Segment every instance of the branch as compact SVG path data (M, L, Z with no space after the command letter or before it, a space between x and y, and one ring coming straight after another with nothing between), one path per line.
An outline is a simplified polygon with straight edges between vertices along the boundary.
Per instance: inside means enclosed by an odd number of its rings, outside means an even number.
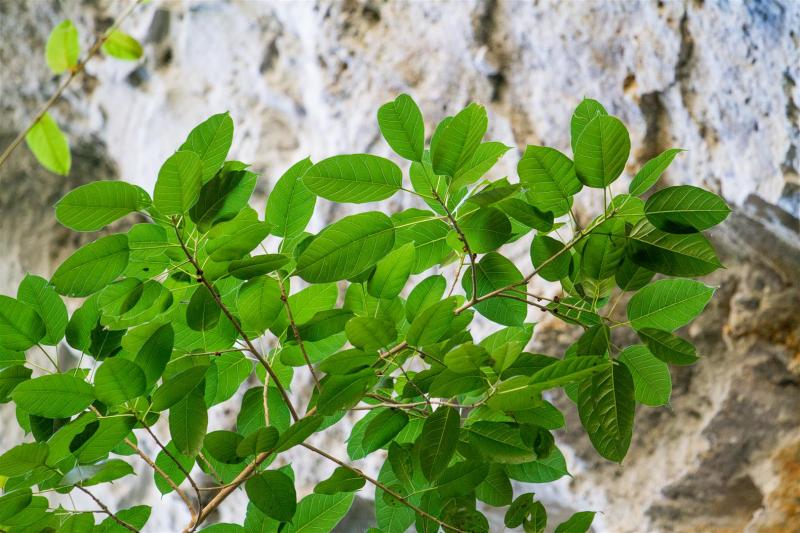
M277 389L280 393L294 421L299 420L299 417L286 391L268 361L260 354L242 328L239 323L221 299L215 288L205 277L202 269L194 256L189 250L184 242L177 225L174 226L177 238L187 258L194 267L196 271L197 279L206 287L218 306L237 331L246 344L247 348L259 361L273 380Z
M302 446L324 457L340 466L349 470L364 479L393 497L402 504L411 509L419 515L431 520L448 531L453 531L462 533L466 533L465 531L450 525L433 516L409 501L401 495L381 482L364 473L360 470L313 446L302 442Z
M284 287L282 279L278 273L278 279L281 295L281 300L286 311L289 322L295 338L298 344L303 357L312 377L318 393L321 391L321 386L306 350L298 328L293 316L286 291Z
M196 494L198 502L198 506L202 505L200 490L188 471L183 466L180 462L161 442L150 428L141 419L140 422L144 428L149 434L158 446L172 461L185 476L193 488Z
M135 0L120 14L110 28L99 37L88 51L86 57L71 70L69 75L61 84L56 91L37 112L33 119L17 136L8 146L0 156L0 166L2 166L30 131L61 96L70 83L84 71L87 63L91 59L97 54L110 35L132 12L143 0Z
M135 533L139 533L139 530L119 518L103 503L91 492L87 489L80 485L75 485L76 489L77 488L86 494L93 500L95 501L102 510L102 512L106 514L123 527Z
M446 204L441 198L434 188L432 188L432 193L437 202L442 206L445 211L446 215L457 234L464 247L464 251L468 254L472 268L471 278L472 288L472 295L471 300L477 299L477 275L476 264L477 254L473 253L463 232Z

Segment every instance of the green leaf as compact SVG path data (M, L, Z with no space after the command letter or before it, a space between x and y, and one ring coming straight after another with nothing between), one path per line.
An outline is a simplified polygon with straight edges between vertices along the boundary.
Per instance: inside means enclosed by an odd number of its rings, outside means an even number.
M584 98L576 108L571 118L570 128L571 132L571 146L574 154L579 137L591 120L598 116L604 116L608 114L603 106L596 100Z
M537 457L531 448L523 440L518 426L498 422L478 421L468 427L469 442L486 457L497 463L510 464L526 463L533 460Z
M345 217L324 229L298 257L296 273L308 283L321 283L341 280L349 278L364 271L386 255L393 248L395 237L394 227L389 217L379 212L368 212Z
M558 281L568 275L571 261L571 254L567 251L563 251L565 247L562 242L546 235L541 234L537 234L532 241L530 251L532 263L539 276L548 281Z
M637 331L637 334L653 355L665 363L679 365L689 365L695 363L698 359L695 347L689 342L669 332L651 328L644 328Z
M485 378L480 371L473 371L465 373L456 373L446 369L434 376L429 388L429 393L431 397L445 398L449 398L463 394L470 393L486 387Z
M643 288L634 294L628 303L627 312L631 325L634 329L652 328L668 331L672 331L686 325L702 312L715 292L714 288L693 280L681 279L666 279L657 281Z
M467 496L487 477L489 470L489 465L482 461L465 461L446 468L439 478L436 483L436 489L439 495L444 498L448 498L460 496Z
M589 121L581 133L574 150L575 162L575 168L581 182L590 187L603 188L607 186L619 177L623 171L630 153L630 138L626 128L620 120L615 117L606 115L599 115Z
M205 249L212 260L221 262L240 259L257 247L268 235L271 228L269 224L258 220L256 212L247 206L234 219L217 224L209 232Z
M171 324L158 325L157 329L147 328L146 330L149 334L142 343L133 361L144 371L147 381L147 389L149 390L161 376L171 356L174 343L174 330Z
M708 274L722 266L712 246L702 234L697 233L677 235L664 232L656 228L644 218L634 228L629 236L630 256L633 262L657 272L672 276L700 276Z
M415 249L413 243L406 243L393 251L377 263L375 271L367 284L367 289L370 295L378 298L391 300L397 297L404 287L411 273L415 258Z
M626 256L620 264L615 274L615 280L619 288L625 291L635 291L642 288L648 284L655 274L652 270L638 265Z
M204 398L204 388L202 383L189 392L187 396L179 401L170 408L169 417L169 424L170 434L177 449L185 455L193 457L200 452L206 432L208 421L208 413Z
M396 228L396 240L395 244L398 248L407 243L413 243L415 250L412 273L421 273L429 268L442 262L452 251L446 241L449 230L448 226L444 221L430 218L435 214L429 211L410 209L391 216Z
M213 115L193 129L185 141L178 150L194 152L200 158L202 169L201 174L203 183L208 182L218 171L222 167L231 145L234 127L233 122L228 112Z
M118 519L137 529L142 529L149 518L152 510L150 506L140 505L126 509L117 511L116 515ZM109 517L104 520L94 531L94 533L126 533L131 530L122 526L116 521Z
M85 487L108 482L116 480L135 473L131 465L120 459L112 459L102 464L96 465L79 465L66 473L60 483L62 485L80 485Z
M41 165L52 172L64 176L68 175L71 167L71 155L68 141L56 122L49 113L45 113L34 124L25 136L26 142L29 148Z
M92 533L94 529L95 523L93 514L87 512L72 515L64 521L64 523L57 529L57 533Z
M512 262L498 253L490 252L483 257L475 266L475 275L472 267L469 267L462 278L462 285L468 298L472 299L472 276L476 275L477 293L479 297L512 284L522 282L524 277ZM510 326L521 326L527 316L527 303L497 296L481 302L475 305L475 309L483 316L499 324Z
M11 395L14 402L27 413L53 419L70 417L82 411L96 399L91 385L81 379L69 374L50 374L35 378L20 384L14 390ZM52 401L55 397L59 401Z
M128 263L129 255L127 235L116 234L103 237L80 248L61 264L51 278L51 282L58 293L67 296L88 296L101 289L116 279L124 270Z
M237 433L223 430L219 430L208 433L205 437L203 446L213 458L224 464L237 464L242 462L242 458L238 454L238 447L243 440L243 437Z
M273 470L264 472L246 481L245 489L249 499L266 515L282 522L291 522L295 514L297 506L296 494L293 480L283 472Z
M566 385L570 383L583 381L593 375L608 369L611 364L609 360L603 357L595 356L583 356L581 357L574 357L558 361L549 365L533 374L530 381L537 389L542 390Z
M47 443L26 443L15 446L0 456L0 476L12 477L26 474L40 466L44 466L49 454L49 449Z
M171 407L189 395L196 388L201 384L209 368L208 364L192 366L175 375L165 380L163 384L153 393L151 408L154 411L162 411Z
M653 355L645 346L636 345L626 348L619 356L619 360L630 370L634 383L636 401L640 403L651 406L668 405L672 389L671 378L668 366Z
M300 419L292 425L285 431L281 435L274 453L280 453L289 449L305 441L311 435L317 431L322 423L323 417L316 415L311 415Z
M145 391L146 383L145 374L137 364L129 360L117 357L106 360L97 370L94 381L96 398L110 407L118 405L142 395Z
M561 152L552 148L529 145L519 162L517 168L520 181L528 187L527 199L530 204L542 211L551 211L555 217L568 213L572 203L572 198L583 186L577 176L573 162Z
M558 525L553 533L585 533L589 531L596 512L584 511L575 513L566 521Z
M510 222L506 216L500 210L490 207L479 209L465 216L459 223L471 251L476 254L489 252L498 248L510 239L512 230Z
M584 242L581 251L581 271L585 277L595 280L604 280L614 275L625 254L625 222L621 219L615 218L604 221L592 231Z
M189 211L190 217L202 232L206 231L217 223L233 219L247 205L256 185L257 177L255 173L243 170L234 171L223 169L202 186L198 200Z
M485 107L472 103L460 112L449 121L439 135L435 143L431 141L431 160L435 173L440 175L455 176L458 171L469 163L487 129L488 121Z
M417 105L408 94L400 94L396 99L381 106L376 114L380 130L390 147L399 155L408 160L421 162L424 149L424 124L422 115Z
M422 472L429 481L435 480L447 467L455 452L459 437L460 417L455 409L448 407L441 406L424 421L422 432L417 440L418 453Z
M119 30L114 29L107 37L101 48L104 53L110 56L121 60L132 61L138 60L142 56L143 50L139 42L131 36Z
M96 181L73 189L56 204L56 217L61 224L76 231L97 231L128 214L148 207L151 202L148 194L140 187L123 182L115 181Z
M239 457L247 457L251 455L255 455L272 450L276 447L279 439L279 431L275 428L270 426L260 428L247 436L237 445L236 452Z
M333 495L310 494L301 499L297 506L293 522L285 529L285 533L327 533L334 530L339 523L346 515L352 504L354 497L353 493L341 493Z
M166 160L159 171L155 187L153 201L155 208L164 215L186 215L199 199L202 182L202 171L203 163L198 155L192 151L184 150L176 152Z
M513 491L511 483L502 465L491 463L489 467L488 473L486 477L476 488L476 497L481 501L495 507L504 507L512 503Z
M237 299L237 307L243 326L246 330L260 334L267 330L277 319L283 308L283 303L281 299L281 289L277 280L266 276L261 276L248 281L239 288Z
M245 357L241 352L228 352L220 355L214 359L207 375L206 390L206 403L210 406L216 405L229 399L235 394L239 387L249 376L253 370L253 362Z
M646 163L640 170L629 185L629 194L636 196L640 196L652 187L658 180L661 175L671 163L677 154L684 151L683 149L668 149Z
M186 322L189 327L196 331L206 331L212 329L218 324L221 311L211 291L204 285L199 285L192 294L186 309Z
M346 323L354 316L351 311L344 309L329 309L317 313L308 321L298 326L298 332L303 340L312 342L322 340L341 332L344 331Z
M310 159L306 158L290 167L279 179L272 190L268 198L265 214L265 220L273 226L273 234L283 237L291 237L301 234L306 227L313 214L317 196L307 188L302 179L306 173L313 165Z
M70 70L77 66L80 53L79 36L78 31L73 24L71 20L67 19L58 24L51 32L48 38L45 52L47 65L54 74L59 74L67 70Z
M47 335L46 326L33 306L0 294L0 347L15 351L23 351L35 345Z
M364 478L353 472L350 468L338 467L334 471L330 477L316 485L314 489L314 493L319 494L331 495L343 492L354 492L359 490L364 486L366 482Z
M447 333L451 325L455 319L455 312L457 301L455 297L451 297L434 304L421 311L412 322L406 335L406 340L410 346L423 346L435 343L441 340Z
M360 348L366 351L373 351L387 346L397 338L397 331L393 322L382 318L364 317L354 317L348 321L345 327L345 331L348 339L353 346Z
M31 504L32 498L32 491L28 488L23 488L8 492L0 498L0 523L5 523L6 520L13 517L21 512Z
M318 400L318 409L320 414L327 415L334 415L338 410L348 408L357 404L377 378L373 369L368 368L355 374L343 375L330 375L322 381L322 388Z
M470 159L456 172L450 185L450 190L458 190L477 181L487 173L506 152L512 148L499 142L487 142L479 145Z
M32 370L21 365L14 365L0 371L0 404L9 401L9 396L16 386L25 381L29 380L32 374Z
M547 232L553 229L554 216L552 211L544 211L517 198L511 197L503 200L497 203L497 207L509 216L518 222L541 232Z
M447 287L446 279L441 275L432 275L421 281L409 294L405 308L406 318L410 324L414 319L418 312L441 300Z
M567 470L565 459L563 455L557 448L554 447L547 457L520 464L511 464L505 465L505 469L511 479L529 483L549 483L569 474Z
M316 195L339 203L362 203L383 200L391 196L401 188L402 172L396 164L385 158L367 154L354 154L330 157L319 162L308 169L302 179L303 184Z
M402 410L398 409L386 409L379 412L369 423L366 427L362 443L364 451L368 454L388 444L408 424L409 418L407 414Z
M474 345L470 342L461 345L445 355L444 360L445 366L450 370L457 373L470 373L479 370L481 366L487 366L490 360L488 352L483 347Z
M711 228L725 220L731 211L729 207L722 198L710 192L700 188L688 185L668 187L653 194L645 204L644 212L649 222L659 229L671 233L693 233Z
M593 445L600 455L612 461L621 462L624 458L631 443L635 407L634 386L631 374L624 365L616 364L582 382L579 389L578 408L580 419Z
M282 254L265 254L238 260L232 261L228 267L229 274L238 279L247 280L268 274L280 268L288 263L289 257Z

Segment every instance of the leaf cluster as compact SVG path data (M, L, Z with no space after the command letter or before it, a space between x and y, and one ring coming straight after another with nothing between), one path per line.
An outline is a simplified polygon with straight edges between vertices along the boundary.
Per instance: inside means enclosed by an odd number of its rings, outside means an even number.
M564 426L564 414L550 402L553 390L564 389L599 455L620 463L630 447L637 405L668 405L671 389L669 365L688 365L699 359L694 346L674 333L704 310L715 289L692 279L721 267L713 248L702 232L723 221L730 208L715 194L692 186L665 187L643 199L679 151L670 149L641 167L626 193L613 195L610 186L628 166L630 142L625 126L594 100L583 100L571 117L572 158L552 148L528 145L517 167L519 179L490 179L490 170L510 147L486 140L487 110L475 103L437 124L428 143L421 112L409 95L401 95L378 110L379 131L405 164L370 154L335 155L317 162L305 159L290 167L275 183L263 213L248 205L258 177L245 163L228 159L234 128L229 114L216 114L197 126L161 168L152 194L126 182L94 182L74 189L55 205L58 221L75 231L96 232L135 212L147 219L124 232L101 235L69 256L48 280L29 274L15 297L0 296L0 401L13 403L27 440L0 455L0 528L10 531L136 531L146 524L150 508L141 505L114 513L104 506L99 524L90 513L50 505L46 493L92 492L90 488L131 476L133 454L153 467L153 480L160 493L178 492L192 516L187 531L196 531L231 492L244 489L250 503L242 524L213 524L206 531L330 531L346 514L357 492L374 485L377 531L489 531L479 503L505 509L505 526L540 533L547 525L547 510L531 491L515 495L511 482L549 483L569 474L553 433ZM359 204L381 201L400 193L415 195L419 206L390 214L367 208L335 221L314 235L306 230L318 199ZM335 426L350 412L363 413L347 439L349 461L380 453L386 458L376 479L310 443L310 438ZM297 446L328 459L336 470L298 502L292 467L272 467L279 455ZM531 307L578 328L582 334L563 355L527 352L536 325L528 319ZM605 195L604 211L583 225L572 215L574 196L584 190ZM59 344L81 355L76 368L38 366L34 348L49 356ZM530 264L517 264L505 255L505 245L525 240L530 243ZM560 284L561 296L549 298L529 292L529 282L537 277ZM209 427L209 410L234 408L236 425L220 429ZM555 529L560 532L587 531L595 514L582 511ZM472 325L477 315L496 326L490 335L476 339ZM642 342L619 347L619 331L630 327ZM615 306L629 295L626 322L612 319ZM199 469L215 481L214 487L199 487L191 474ZM171 439L163 444L151 428L163 420ZM295 395L298 383L314 382L311 398ZM138 444L143 438L161 451L150 459ZM209 503L200 493L208 488L219 492ZM70 316L64 298L76 306ZM127 50L124 38L112 44ZM263 245L273 235L276 246Z

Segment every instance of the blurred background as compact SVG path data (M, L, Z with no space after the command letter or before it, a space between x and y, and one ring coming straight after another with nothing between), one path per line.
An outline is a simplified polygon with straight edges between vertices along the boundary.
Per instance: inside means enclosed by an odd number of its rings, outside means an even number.
M273 183L290 164L309 155L315 161L337 153L367 152L390 156L376 126L376 108L402 91L413 95L425 115L427 129L473 100L488 106L490 138L515 147L496 168L495 177L515 176L515 164L527 144L545 144L569 153L569 118L583 96L597 99L629 126L633 148L627 173L614 186L619 192L643 162L669 147L687 148L665 175L664 184L698 184L724 196L735 212L710 235L726 268L705 281L720 288L708 310L685 332L704 356L697 366L675 368L672 408L639 410L632 449L622 466L601 460L593 451L573 411L568 410L568 429L557 436L573 477L534 489L555 517L586 508L602 512L593 526L596 532L796 532L800 530L800 148L800 5L795 0L581 1L377 1L302 2L154 0L138 7L121 27L145 45L143 59L130 63L95 57L50 111L71 139L73 168L66 178L42 170L24 145L0 168L0 293L13 294L26 271L49 277L58 262L91 237L58 226L51 206L68 190L97 179L123 179L151 190L159 167L197 123L214 113L230 110L236 127L231 157L248 162L262 175L255 204L260 208ZM78 27L84 51L129 3L122 0L1 0L0 9L0 150L26 125L60 82L47 69L43 51L50 29L67 17ZM162 499L142 465L136 482L117 483L100 497L114 508L143 503L155 506L147 531L178 531L186 522L185 510L173 495ZM578 333L543 319L534 335L534 349L557 355ZM303 454L292 458L302 494L333 469ZM368 491L339 530L362 531L372 522ZM0 449L5 450L20 438L7 405L0 408ZM342 207L320 201L311 230L362 206ZM317 443L342 458L349 425ZM215 519L242 522L244 497L229 500ZM583 193L579 213L586 221L602 204L602 198ZM215 414L210 430L231 426L236 409ZM377 207L391 212L414 203L399 196ZM511 252L524 264L529 261L524 244ZM379 463L359 465L373 471Z

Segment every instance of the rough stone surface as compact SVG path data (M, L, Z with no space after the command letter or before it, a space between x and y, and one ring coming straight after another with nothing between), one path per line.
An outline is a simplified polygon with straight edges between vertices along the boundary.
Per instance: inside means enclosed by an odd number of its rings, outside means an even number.
M66 191L89 180L122 178L151 189L159 166L196 123L215 111L230 110L237 126L232 156L251 163L264 177L258 204L283 170L302 157L322 158L334 153L367 152L389 155L375 124L375 109L398 92L410 91L424 110L427 128L473 99L488 105L491 137L518 148L506 156L496 175L511 174L525 144L545 144L569 151L569 113L584 95L600 99L630 126L633 148L629 172L666 147L686 147L665 177L669 183L697 183L722 194L737 210L712 236L728 269L708 278L720 288L710 309L685 332L705 356L696 367L676 370L672 409L641 409L631 452L622 467L599 460L583 434L573 409L563 400L570 428L559 435L574 477L536 490L555 514L580 509L600 510L595 531L626 532L755 531L800 532L800 246L798 242L800 116L800 5L790 0L651 2L355 2L155 2L139 7L123 27L145 43L145 59L134 64L96 58L52 111L70 136L75 164L67 180L39 169L23 145L0 170L0 291L11 294L26 270L47 276L68 253L91 237L60 229L49 207ZM43 63L44 42L51 27L67 16L80 28L84 47L125 7L118 2L66 0L59 2L0 2L0 146L5 146L58 85ZM176 531L187 518L175 497L162 500L147 487L150 474L141 468L141 482L113 487L106 496L117 508L143 501L155 506L149 531ZM555 354L573 339L575 332L546 321L537 328L536 349ZM333 469L299 454L292 463L306 488ZM18 437L8 407L0 415L0 448L4 449ZM355 208L322 203L311 230ZM319 444L344 458L345 428ZM357 516L342 531L361 531L369 520L369 505L359 505ZM244 502L241 498L224 507L217 519L241 520ZM588 218L603 200L597 195L580 203L580 216ZM391 211L414 203L400 195L379 207ZM233 413L221 413L212 423L224 428ZM513 253L526 262L522 246Z

